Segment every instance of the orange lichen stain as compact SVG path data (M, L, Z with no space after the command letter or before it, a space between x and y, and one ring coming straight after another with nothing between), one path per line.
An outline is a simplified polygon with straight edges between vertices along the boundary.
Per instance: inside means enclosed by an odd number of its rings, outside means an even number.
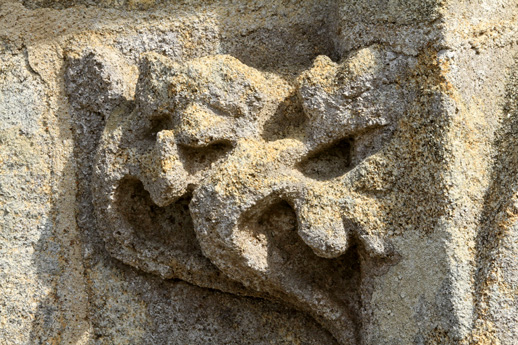
M451 96L454 90L453 86L448 79L448 73L452 70L449 61L440 59L438 57L438 51L429 46L418 55L418 64L414 72L414 78L416 78L417 84L421 85L421 89L425 94L432 93L436 91L443 92Z

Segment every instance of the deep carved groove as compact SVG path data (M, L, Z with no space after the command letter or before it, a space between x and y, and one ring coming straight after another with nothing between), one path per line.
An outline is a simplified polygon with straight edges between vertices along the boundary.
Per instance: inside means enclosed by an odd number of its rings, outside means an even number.
M357 245L353 244L344 255L334 259L328 259L317 256L310 247L306 245L297 233L297 217L291 205L287 201L280 200L261 210L264 205L258 206L259 210L249 210L240 223L242 228L242 240L248 242L248 248L257 256L262 251L270 279L282 286L296 286L304 296L304 290L323 293L332 307L347 311L349 324L358 341L361 323L358 313L361 308L361 301L359 290L361 281L360 260ZM319 309L312 305L313 301L308 301L304 309L318 319L322 316L313 313ZM300 299L290 301L293 296L289 295L285 297L285 302L291 302L296 305L301 303Z
M192 219L188 207L192 195L187 194L174 203L165 207L160 207L153 203L150 197L149 192L145 190L143 184L139 180L132 178L125 178L120 184L116 194L116 202L121 214L128 223L133 232L133 237L142 244L158 245L172 250L177 249L201 252L194 232Z
M165 116L154 117L149 120L149 124L148 126L149 130L146 132L145 139L149 140L151 142L155 142L157 134L162 131L171 128L171 121L169 116L163 115Z
M295 137L302 136L304 131L304 126L306 122L306 118L302 106L298 98L295 94L285 99L282 103L281 103L272 117L268 119L264 125L262 136L266 141L273 141L291 137Z
M319 180L326 180L341 176L350 170L351 160L351 139L343 139L335 143L310 155L300 163L297 166L298 170L308 177Z

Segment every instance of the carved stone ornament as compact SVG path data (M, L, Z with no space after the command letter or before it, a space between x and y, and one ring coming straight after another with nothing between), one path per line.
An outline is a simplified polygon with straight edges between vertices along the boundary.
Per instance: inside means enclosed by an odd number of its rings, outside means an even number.
M178 278L197 285L237 294L256 296L281 301L310 314L345 345L359 338L361 298L357 288L361 278L358 255L375 260L394 255L385 236L384 220L390 184L381 178L377 180L375 171L382 162L376 155L392 136L411 96L399 83L417 63L414 58L387 53L375 45L355 52L338 63L325 56L318 56L311 67L293 79L257 70L228 55L215 55L178 63L158 54L148 52L142 60L134 101L118 107L109 115L96 156L93 187L94 203L101 233L112 256L142 270L166 278ZM366 170L375 178L364 179Z
M518 345L518 0L230 0L0 0L0 344L158 345Z

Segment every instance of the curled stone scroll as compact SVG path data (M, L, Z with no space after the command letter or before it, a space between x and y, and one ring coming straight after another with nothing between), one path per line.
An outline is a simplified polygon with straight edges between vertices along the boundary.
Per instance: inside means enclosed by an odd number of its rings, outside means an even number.
M399 83L416 63L414 58L387 52L375 45L355 52L337 64L325 56L316 57L313 66L292 80L253 68L228 55L208 56L180 63L154 53L147 53L143 60L133 102L124 103L109 115L96 157L93 191L95 207L101 234L111 255L130 265L165 278L178 278L197 285L237 294L256 296L282 301L313 316L343 344L358 342L361 323L361 309L359 256L378 258L393 255L384 232L384 195L391 187L374 179L364 179L366 171L375 176L373 158L392 136L409 98Z

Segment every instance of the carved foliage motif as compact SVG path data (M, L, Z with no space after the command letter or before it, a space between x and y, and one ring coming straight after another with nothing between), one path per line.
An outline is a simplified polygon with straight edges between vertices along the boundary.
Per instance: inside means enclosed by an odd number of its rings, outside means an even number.
M234 293L281 300L312 315L343 344L357 340L361 305L358 287L360 282L359 255L383 256L390 253L390 245L385 241L381 214L382 202L376 196L388 187L372 183L369 187L359 182L373 154L380 150L395 130L398 118L405 112L405 91L396 82L416 63L413 59L388 53L375 45L353 53L338 64L323 56L317 57L312 67L291 80L253 68L228 55L203 57L180 64L158 54L148 53L143 59L133 101L123 102L108 116L96 157L93 188L94 202L101 234L111 255L130 265L165 278L179 278L197 285Z

